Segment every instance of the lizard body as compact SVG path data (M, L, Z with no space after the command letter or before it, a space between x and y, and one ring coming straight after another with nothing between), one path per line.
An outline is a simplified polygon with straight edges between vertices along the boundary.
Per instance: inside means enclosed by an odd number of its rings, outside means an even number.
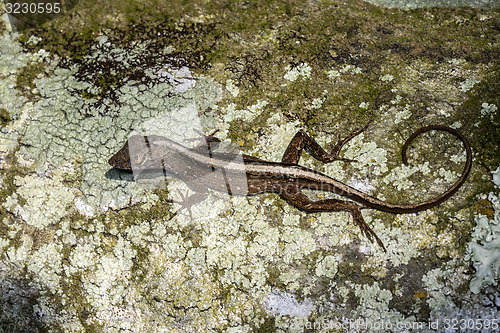
M345 143L363 131L366 127L339 141L330 153L326 152L317 142L301 130L294 136L284 154L281 162L269 162L247 155L213 152L210 143L219 141L212 137L207 137L207 147L188 148L167 138L154 135L146 137L136 135L129 138L123 147L109 160L109 164L117 169L128 170L145 170L160 169L165 174L179 178L189 184L195 184L203 179L203 187L225 192L235 195L255 195L263 193L276 193L291 204L307 212L349 211L361 230L371 241L375 240L385 250L384 246L373 230L367 225L362 216L361 209L371 208L391 213L412 213L428 209L441 203L454 194L465 181L470 171L472 163L472 153L467 139L459 132L449 127L436 125L424 127L413 133L404 144L402 151L403 163L407 164L406 151L411 142L420 134L433 130L444 131L452 134L461 140L466 150L466 160L463 172L459 178L447 191L432 199L414 204L396 204L383 201L358 190L319 172L297 165L304 149L315 158L325 163L339 160L352 161L339 157L340 150ZM303 193L302 189L308 189L332 192L347 197L354 201L346 201L335 199L312 200ZM219 177L205 177L212 174ZM242 160L238 161L238 156L242 156Z

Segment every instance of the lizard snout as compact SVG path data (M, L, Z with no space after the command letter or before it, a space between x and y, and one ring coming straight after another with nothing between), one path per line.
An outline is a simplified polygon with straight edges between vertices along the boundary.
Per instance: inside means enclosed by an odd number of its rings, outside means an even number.
M119 151L108 160L109 165L117 169L130 170L132 169L131 164L129 151L128 142L127 142Z

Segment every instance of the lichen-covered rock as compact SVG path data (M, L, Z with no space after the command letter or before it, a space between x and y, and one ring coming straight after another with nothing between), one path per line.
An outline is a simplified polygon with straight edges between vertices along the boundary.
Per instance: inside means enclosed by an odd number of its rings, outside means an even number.
M146 120L159 115L178 112L181 107L194 103L199 109L204 109L216 101L218 88L206 80L202 79L188 91L184 89L177 91L180 86L187 84L183 81L173 84L168 80L163 79L163 73L147 73L147 78L154 83L151 89L142 88L133 82L121 86L116 94L116 106L104 98L100 100L96 97L86 97L85 92L89 93L99 88L77 78L80 68L74 66L69 69L56 69L52 76L36 81L40 99L33 107L29 114L35 121L28 123L21 140L23 145L21 150L25 158L34 158L37 162L37 172L42 173L50 166L74 159L80 159L82 176L80 190L83 195L81 201L97 210L105 210L109 207L116 209L130 202L142 201L144 192L141 187L132 182L120 184L109 178L117 175L107 174L110 167L106 161L124 144L131 129L140 128ZM96 58L101 60L112 57L116 62L125 63L136 55L111 47L105 48L96 48L88 57L89 62ZM139 45L134 53L148 52ZM84 113L89 108L95 112L91 115Z
M71 188L65 187L61 181L61 175L59 174L51 179L47 180L31 176L16 179L15 184L19 187L16 193L9 197L3 205L6 209L19 216L30 225L42 229L53 223L59 222L69 211L70 205L74 203L75 196ZM19 195L25 204L20 204L17 199Z
M65 16L17 35L6 31L0 43L0 331L129 332L302 332L310 330L367 332L435 331L429 325L445 318L470 319L499 318L500 295L493 286L498 279L498 232L497 195L476 196L492 188L487 170L498 166L494 130L498 123L498 75L490 59L498 53L496 10L467 8L404 10L376 7L361 1L291 1L285 6L276 1L223 4L218 1L158 8L144 7L138 19L136 5L121 2L87 2ZM409 166L402 166L399 151L407 137L423 124L442 124L458 128L470 139L475 156L472 174L458 192L438 207L414 214L396 215L365 209L362 216L384 242L387 252L366 240L347 212L304 213L272 193L246 198L213 191L200 191L196 184L152 173L126 173L111 168L107 160L118 151L130 135L162 135L193 148L201 143L200 132L221 138L218 150L244 153L278 163L295 132L302 128L328 150L340 139L369 123L367 129L342 148L342 156L356 162L321 163L304 153L299 164L319 171L382 200L397 203L417 202L441 194L457 179L465 159L461 143L440 132L423 135L409 147ZM350 200L331 193L304 191L313 200L328 198ZM498 170L492 176L499 187Z
M397 7L405 9L411 9L423 7L452 6L483 6L491 4L495 4L496 0L366 0L369 2L379 5L390 7Z
M472 235L472 240L469 244L469 249L472 262L476 271L475 277L471 280L470 287L471 291L477 294L484 288L490 285L497 286L497 281L500 275L500 200L498 193L490 192L487 199L492 203L494 211L491 218L485 215L479 215L475 217L474 221L476 225L473 230ZM493 180L497 186L500 167L493 174Z

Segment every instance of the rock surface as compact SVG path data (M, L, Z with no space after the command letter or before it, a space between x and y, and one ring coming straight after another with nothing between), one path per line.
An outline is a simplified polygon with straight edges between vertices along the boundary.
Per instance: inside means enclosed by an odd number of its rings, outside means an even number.
M39 24L16 29L15 21L4 14L0 47L0 332L306 332L311 331L402 332L405 328L423 332L444 331L456 322L474 331L480 324L493 330L500 315L498 199L500 73L497 59L499 52L499 7L492 1L454 1L479 7L407 9L418 3L405 1L406 9L380 7L362 1L289 1L206 2L160 1L153 7L149 3L75 2L57 17L44 18ZM363 209L364 216L387 247L386 253L363 237L347 212L304 214L272 193L246 198L211 191L191 202L190 210L178 204L194 193L192 188L177 178L122 173L110 167L107 160L122 147L131 133L159 134L193 147L200 142L200 133L212 134L222 140L219 148L278 162L295 132L304 128L324 147L333 147L337 140L371 122L367 130L350 141L342 151L344 157L358 162L322 164L305 155L300 163L388 202L405 203L422 201L444 192L458 178L466 158L459 142L447 134L431 133L415 141L409 152L410 166L402 165L399 152L408 135L423 125L438 124L454 127L469 137L474 153L474 164L467 182L452 198L435 208L415 214L395 215ZM318 200L330 194L310 191L307 195ZM404 1L380 1L394 7Z

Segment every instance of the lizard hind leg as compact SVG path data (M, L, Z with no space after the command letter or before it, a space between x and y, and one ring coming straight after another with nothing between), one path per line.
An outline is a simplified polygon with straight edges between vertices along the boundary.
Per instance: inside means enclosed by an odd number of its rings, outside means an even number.
M359 205L353 202L334 199L311 200L310 198L290 183L287 187L286 185L279 194L285 200L299 209L308 212L323 212L346 211L351 213L354 221L358 226L363 234L372 242L375 240L380 247L387 253L386 249L383 243L370 226L365 221L360 210L368 207Z

